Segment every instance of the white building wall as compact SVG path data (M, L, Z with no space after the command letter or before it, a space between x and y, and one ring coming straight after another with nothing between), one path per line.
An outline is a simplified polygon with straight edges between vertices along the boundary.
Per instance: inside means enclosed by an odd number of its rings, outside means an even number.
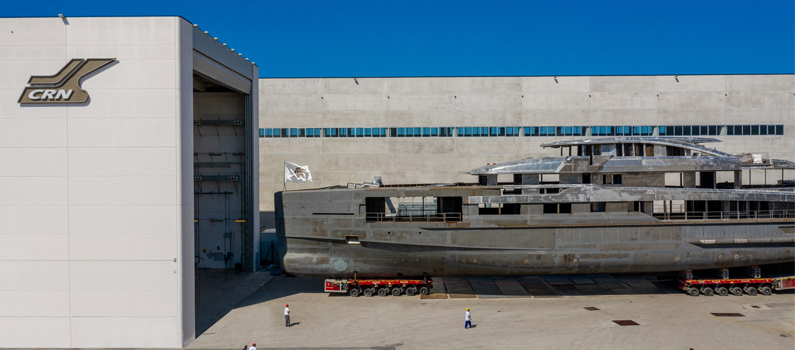
M260 79L260 128L417 127L618 126L784 124L784 135L756 136L713 136L724 142L707 145L729 153L766 152L773 158L795 160L795 76L788 75L634 76L508 77L388 78L324 78ZM385 184L451 182L475 182L474 177L462 173L483 165L531 157L556 155L557 150L540 148L540 144L576 138L572 137L517 137L321 138L260 138L260 209L266 219L273 216L273 193L283 189L283 160L309 166L314 179L313 183L287 183L287 189L312 188L373 180L373 176L381 176ZM272 219L262 224L273 228Z
M192 176L191 149L184 150L185 145L192 145L189 124L192 120L191 81L190 35L180 33L193 29L181 17L140 18L29 18L0 20L0 169L0 244L6 252L0 259L0 347L180 347L193 338L192 209ZM90 94L90 101L82 105L55 105L21 106L16 102L31 75L53 75L71 58L114 58L119 61L84 80L82 87ZM187 180L187 191L179 186Z

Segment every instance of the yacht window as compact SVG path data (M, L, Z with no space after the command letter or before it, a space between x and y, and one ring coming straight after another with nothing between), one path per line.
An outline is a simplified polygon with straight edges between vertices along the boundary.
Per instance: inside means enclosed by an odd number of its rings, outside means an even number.
M369 197L365 198L365 215L368 222L382 222L386 221L393 222L434 221L460 221L460 217L462 209L462 201L461 197L435 197L427 196L425 197Z
M603 184L608 185L610 184L615 185L620 185L623 183L622 178L622 174L603 174L602 178L603 180Z
M606 206L604 202L592 202L591 205L591 212L605 212L605 208Z
M487 176L483 175L479 175L481 176L478 176L478 184L481 185L487 185Z
M520 214L521 209L521 204L497 203L490 204L479 204L478 215L516 215Z
M616 145L614 144L604 144L600 146L601 152L601 154L606 156L611 155L616 155Z
M585 184L590 184L591 182L591 174L585 173L583 174L582 175L582 183Z
M654 145L652 144L645 144L645 156L650 157L655 155L654 149Z
M666 150L667 156L684 156L684 149L682 148L671 146L666 146Z

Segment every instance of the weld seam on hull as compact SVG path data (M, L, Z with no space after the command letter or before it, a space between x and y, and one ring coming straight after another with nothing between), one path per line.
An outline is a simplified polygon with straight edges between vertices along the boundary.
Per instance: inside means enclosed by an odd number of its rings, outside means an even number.
M701 239L689 242L692 244L705 245L714 245L737 244L751 244L770 243L791 244L795 243L795 238L749 238L745 239Z
M615 227L648 227L671 226L718 226L755 225L773 225L788 224L795 221L794 219L787 221L779 221L761 222L757 221L749 222L743 222L739 221L731 222L697 222L677 223L661 222L640 224L642 223L624 224L615 223L605 224L577 225L556 225L534 226L514 226L492 227L463 227L459 228L453 227L422 227L419 229L430 231L443 231L488 230L504 230L527 229L556 229L579 228L592 228ZM780 226L780 228L785 228L791 226Z

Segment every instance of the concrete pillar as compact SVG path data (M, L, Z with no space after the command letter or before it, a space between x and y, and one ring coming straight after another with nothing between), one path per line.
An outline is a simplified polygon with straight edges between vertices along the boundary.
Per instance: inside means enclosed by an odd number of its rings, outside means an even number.
M591 204L589 203L572 203L572 213L586 213L590 212Z
M734 171L734 185L735 189L740 189L742 186L742 171L740 170L736 170L738 171Z
M522 205L522 211L532 215L539 215L543 214L543 204L525 204L527 205Z
M627 212L628 210L628 206L626 202L608 202L607 204L606 202L606 207L605 211L608 212Z
M683 172L682 175L682 184L683 188L695 188L696 186L696 179L695 172Z
M643 204L643 213L648 215L652 215L653 213L653 201L644 201Z

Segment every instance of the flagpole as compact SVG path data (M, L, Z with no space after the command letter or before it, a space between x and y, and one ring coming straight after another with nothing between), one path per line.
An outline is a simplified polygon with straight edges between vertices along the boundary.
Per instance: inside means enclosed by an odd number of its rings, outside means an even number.
M284 191L286 191L286 173L284 172L284 168L286 168L286 161L284 161L283 168L283 181Z

